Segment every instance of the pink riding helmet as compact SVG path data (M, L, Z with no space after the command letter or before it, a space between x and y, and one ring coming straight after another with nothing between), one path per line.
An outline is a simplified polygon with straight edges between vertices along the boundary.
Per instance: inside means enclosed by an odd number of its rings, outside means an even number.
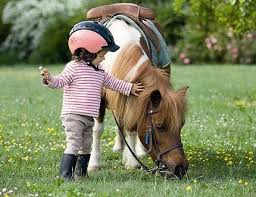
M69 37L68 44L70 51L73 54L77 48L84 48L90 52L95 53L99 52L102 48L104 48L108 51L112 51L113 52L119 49L119 46L115 44L114 39L110 31L104 26L95 22L91 21L82 21L74 26L70 32Z

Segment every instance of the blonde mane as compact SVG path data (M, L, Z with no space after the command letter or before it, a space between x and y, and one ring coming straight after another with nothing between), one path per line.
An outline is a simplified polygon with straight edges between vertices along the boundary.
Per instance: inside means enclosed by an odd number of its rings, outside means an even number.
M144 85L145 89L138 97L132 96L128 97L116 92L109 90L106 91L106 95L110 109L112 109L125 130L132 130L137 127L138 132L146 123L146 115L151 93L158 90L161 94L160 111L157 115L163 120L168 120L166 122L167 126L174 134L179 132L185 118L185 110L186 112L184 97L178 92L172 90L168 74L163 70L155 68L147 58L139 67L136 63L145 55L139 45L135 43L130 43L121 50L112 68L111 73L114 77L130 82L141 81Z

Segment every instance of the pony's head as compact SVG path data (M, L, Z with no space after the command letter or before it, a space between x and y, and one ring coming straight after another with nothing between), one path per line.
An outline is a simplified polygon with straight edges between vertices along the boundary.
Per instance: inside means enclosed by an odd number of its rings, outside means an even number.
M148 107L145 113L145 117L141 121L143 122L139 128L138 126L138 131L139 137L144 146L149 150L152 158L155 163L160 167L162 172L165 172L169 175L174 175L181 179L186 172L188 168L188 162L184 153L183 146L181 142L181 130L185 122L185 118L186 104L184 99L187 90L187 86L177 91L162 91L161 88L150 92L148 103L147 102Z
M141 142L149 151L152 158L159 166L163 170L180 178L185 174L188 168L188 162L185 155L181 141L181 130L185 122L186 106L186 101L185 97L188 86L176 91L174 91L170 83L169 75L163 70L155 68L149 60L145 56L141 48L138 44L132 43L123 48L115 62L112 72L114 76L131 82L140 81L144 84L145 90L137 97L133 96L127 97L120 95L111 97L115 97L114 108L117 114L123 121L122 123L126 130L132 131L136 129Z

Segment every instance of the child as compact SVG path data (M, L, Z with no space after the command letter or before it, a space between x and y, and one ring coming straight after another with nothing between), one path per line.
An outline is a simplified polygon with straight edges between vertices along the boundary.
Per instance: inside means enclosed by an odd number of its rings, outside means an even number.
M66 180L72 180L74 175L74 170L76 165L76 175L80 177L87 175L87 168L90 156L90 152L92 141L92 129L94 122L93 118L97 118L99 114L99 110L101 98L101 92L103 87L118 91L128 96L131 94L138 96L139 93L144 90L144 86L140 82L130 83L119 80L109 75L97 67L103 59L104 61L104 56L108 51L115 52L120 48L115 44L114 39L110 31L102 25L91 21L82 21L74 26L70 32L68 44L71 52L73 56L71 61L67 64L61 74L57 76L51 76L47 69L41 69L42 81L43 84L51 88L64 88L63 99L63 103L61 115L62 124L65 130L67 145L63 155L60 167L60 175Z

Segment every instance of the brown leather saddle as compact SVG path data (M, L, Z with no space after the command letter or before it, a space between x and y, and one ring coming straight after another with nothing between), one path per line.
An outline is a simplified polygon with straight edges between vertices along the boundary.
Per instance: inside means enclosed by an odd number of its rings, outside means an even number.
M135 4L129 3L116 3L118 4L106 5L90 9L87 13L87 18L90 19L97 19L102 18L111 17L117 14L126 14L138 19L141 18L146 18L152 20L156 19L155 18L155 15L153 11L151 9L139 6Z
M139 26L146 36L148 40L150 40L159 54L160 51L160 42L155 32L147 25L145 21L148 19L152 21L155 26L162 35L163 37L162 31L158 22L155 21L155 15L153 11L149 8L142 7L135 4L129 3L115 3L117 4L105 5L90 9L87 13L87 19L101 21L99 22L103 23L109 20L116 15L121 14L127 16L133 20ZM152 51L143 37L141 37L140 43L143 49L152 63ZM169 72L169 69L167 69L167 72Z

